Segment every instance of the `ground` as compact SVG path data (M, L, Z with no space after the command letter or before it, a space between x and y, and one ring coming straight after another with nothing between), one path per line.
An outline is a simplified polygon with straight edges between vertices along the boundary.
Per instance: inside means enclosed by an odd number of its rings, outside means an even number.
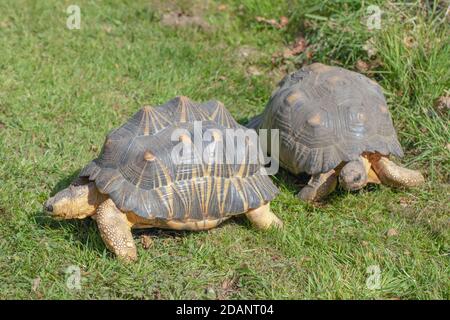
M449 205L450 134L448 129L449 117L450 60L448 1L413 1L406 5L385 1L271 1L255 0L235 1L94 1L10 1L0 2L0 298L53 299L83 298L208 299L222 298L315 299L449 299L450 210ZM285 74L311 62L322 62L362 72L382 84L405 155L401 163L423 172L427 181L424 186L413 190L395 190L382 186L370 187L355 193L339 191L322 203L308 206L294 196L305 181L282 171L273 178L282 193L273 202L273 211L285 221L285 230L265 233L254 230L244 218L234 219L209 232L179 232L152 230L135 232L139 261L133 264L122 264L106 249L92 220L56 222L45 216L41 206L49 196L67 186L85 164L97 156L108 131L121 124L141 106L160 104L178 95L186 95L197 101L220 99L241 124L262 111L275 85ZM81 29L68 30L66 8L76 3L81 9ZM78 269L82 281L77 285ZM377 8L382 11L379 22Z

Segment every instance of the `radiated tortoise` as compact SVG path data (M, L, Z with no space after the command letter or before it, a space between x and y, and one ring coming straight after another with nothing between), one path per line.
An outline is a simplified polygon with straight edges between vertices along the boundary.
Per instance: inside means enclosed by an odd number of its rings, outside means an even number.
M178 97L158 107L144 107L135 114L123 125L107 135L101 154L83 169L74 183L45 202L45 208L54 218L66 219L91 217L95 219L102 238L107 247L119 257L128 260L136 260L137 252L130 228L154 227L181 230L204 230L212 228L232 216L244 213L256 228L266 229L272 226L280 227L283 223L270 211L269 203L279 191L267 175L260 174L261 164L249 162L250 142L246 138L236 149L244 155L239 163L210 160L205 162L195 142L195 125L201 124L201 135L212 132L210 141L201 138L200 145L204 149L221 140L228 129L248 129L239 125L220 102L214 101L198 104L185 97ZM198 161L180 161L182 152L173 152L180 145L193 154ZM174 137L175 132L181 133Z
M414 187L425 181L420 172L404 168L389 160L390 154L402 158L403 152L397 137L386 101L381 88L377 83L363 75L341 68L315 63L286 76L273 93L263 113L251 120L247 126L256 129L278 129L280 138L279 151L280 165L296 175L305 172L312 176L308 184L299 193L300 198L307 201L318 200L334 190L338 182L345 190L356 190L362 188L368 183L381 183L392 186L403 187Z

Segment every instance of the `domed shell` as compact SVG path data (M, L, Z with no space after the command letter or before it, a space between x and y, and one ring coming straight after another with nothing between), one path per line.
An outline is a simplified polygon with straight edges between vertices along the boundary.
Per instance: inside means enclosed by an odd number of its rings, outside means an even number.
M228 129L246 129L238 124L220 102L212 101L202 104L197 104L184 97L178 97L158 107L144 107L134 115L122 126L107 135L101 154L81 171L80 177L87 177L95 183L100 192L109 195L119 209L124 212L132 212L144 218L172 219L186 221L199 221L207 219L219 219L226 216L242 213L252 208L256 208L275 197L278 191L268 176L260 174L261 165L257 162L249 160L250 141L244 140L244 148L236 148L237 152L243 152L242 159L238 164L230 164L209 158L208 162L201 161L203 153L197 150L196 134L200 134L200 141L203 151L224 137ZM181 161L181 156L186 157L183 150L191 150L190 159L200 161ZM211 140L203 139L209 132Z
M400 157L403 155L381 87L377 83L362 75L339 67L333 67L317 63L305 67L287 76L279 83L279 87L273 94L258 124L253 127L280 129L280 163L295 174L302 172L310 174L324 173L334 168L344 161L356 160L364 152L378 152L384 155L393 154Z

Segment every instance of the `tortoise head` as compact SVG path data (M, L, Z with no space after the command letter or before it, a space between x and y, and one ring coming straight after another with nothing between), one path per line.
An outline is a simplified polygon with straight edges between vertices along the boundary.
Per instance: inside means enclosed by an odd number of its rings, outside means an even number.
M43 208L53 217L57 219L70 219L77 218L81 219L94 214L99 204L106 200L107 196L100 193L93 182L92 182L78 186L72 185L62 190L46 201Z
M344 165L340 172L339 177L339 181L341 186L346 190L350 191L354 191L363 188L368 182L368 176L363 162L359 160L350 161Z

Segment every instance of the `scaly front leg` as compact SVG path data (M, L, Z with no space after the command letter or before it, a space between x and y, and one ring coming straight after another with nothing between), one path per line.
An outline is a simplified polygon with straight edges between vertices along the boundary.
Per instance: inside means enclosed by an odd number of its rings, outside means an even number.
M306 186L302 188L302 190L298 193L298 197L303 200L312 202L313 201L317 201L325 197L329 194L335 190L337 183L337 174L335 170L330 170L329 172L321 174L313 175Z
M102 239L107 247L120 258L126 261L133 261L137 259L137 251L131 231L131 223L127 220L127 216L119 210L111 199L108 199L101 204L98 208L95 217Z
M380 156L378 157L374 157L371 159L372 167L378 176L378 177L382 183L394 187L414 187L418 186L423 183L425 180L422 174L418 171L412 170L399 166L385 157Z

